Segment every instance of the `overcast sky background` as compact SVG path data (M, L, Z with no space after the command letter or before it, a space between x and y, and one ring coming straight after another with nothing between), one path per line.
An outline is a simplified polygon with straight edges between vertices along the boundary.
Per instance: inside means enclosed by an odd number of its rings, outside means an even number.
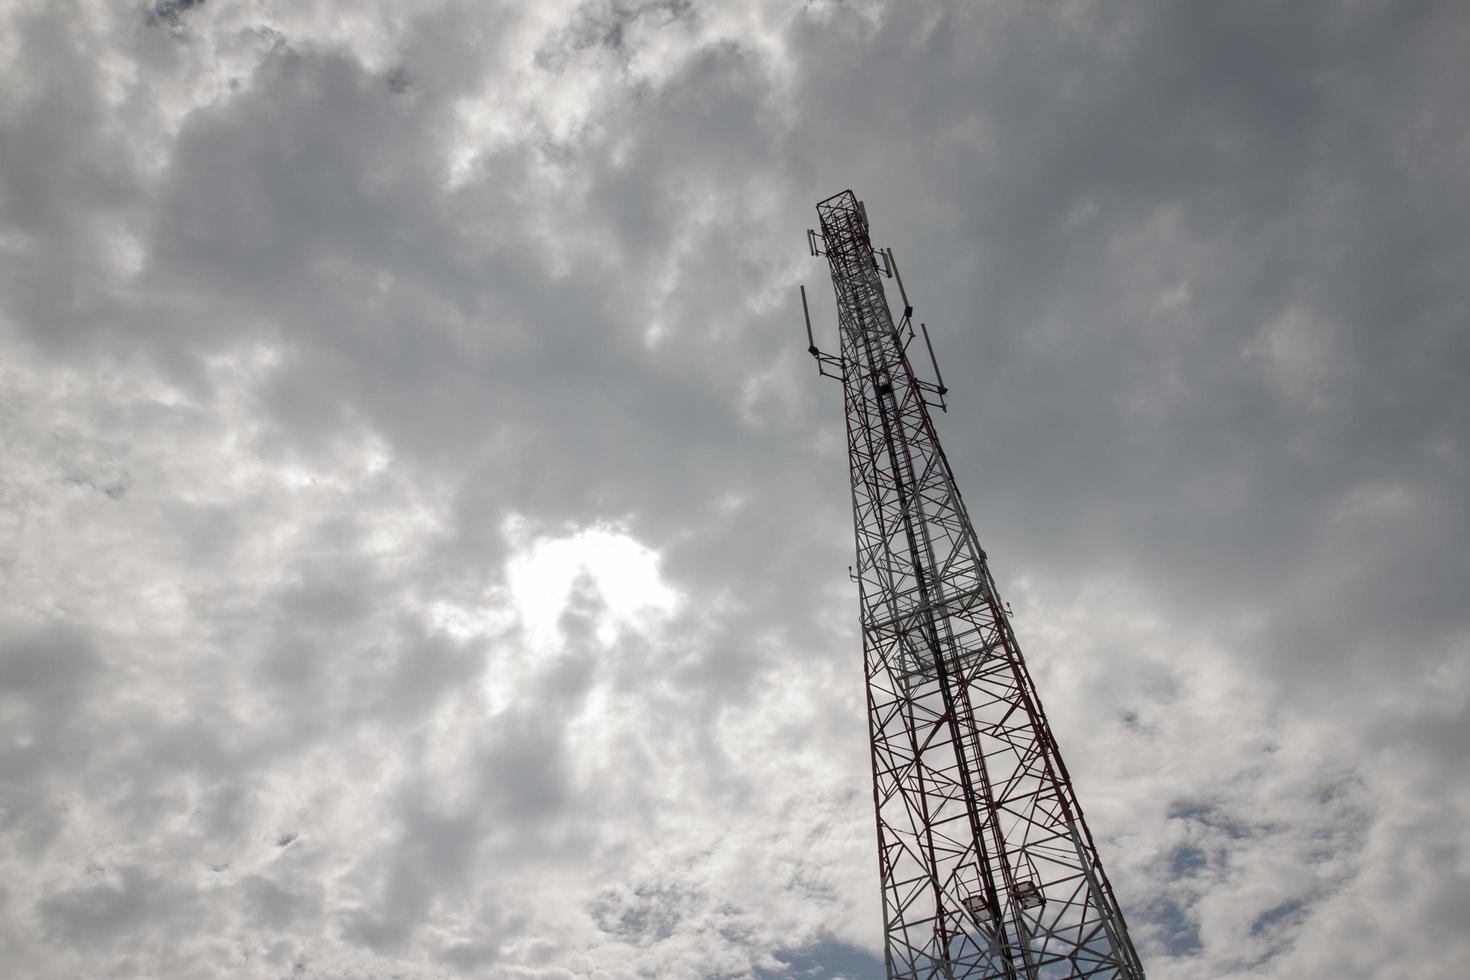
M1470 520L1470 127L1470 15L1463 4L887 3L353 3L0 1L0 943L9 977L879 978L881 941L840 392L806 357L796 285L807 282L825 346L835 346L831 289L803 237L821 197L855 188L933 334L953 397L938 424L1150 978L1457 978L1470 960Z

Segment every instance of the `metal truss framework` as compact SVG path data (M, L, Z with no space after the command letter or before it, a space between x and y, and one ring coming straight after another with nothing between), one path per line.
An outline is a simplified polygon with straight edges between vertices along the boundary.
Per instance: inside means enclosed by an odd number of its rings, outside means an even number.
M1142 969L999 596L932 422L930 404L942 408L946 391L934 362L935 382L917 378L906 351L915 338L911 308L892 252L873 249L865 209L850 190L819 203L820 233L808 232L811 251L828 259L839 315L840 355L824 354L807 335L820 372L843 382L872 759L887 968L891 980L1110 978L1144 979ZM905 308L896 326L882 284L882 277L896 278Z

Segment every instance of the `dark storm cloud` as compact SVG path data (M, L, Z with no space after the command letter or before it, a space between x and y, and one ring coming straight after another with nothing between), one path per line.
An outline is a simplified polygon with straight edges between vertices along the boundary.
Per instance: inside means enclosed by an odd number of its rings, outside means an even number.
M1346 573L1321 621L1257 643L1261 654L1319 665L1329 648L1371 671L1375 652L1406 629L1422 636L1432 657L1465 625L1452 583L1463 577L1464 525L1448 515L1464 491L1464 412L1455 393L1468 368L1463 291L1453 271L1466 262L1465 140L1447 116L1449 92L1465 78L1453 52L1467 28L1452 11L1253 7L1195 12L1165 6L1060 25L1032 8L888 18L870 41L879 54L855 82L905 159L901 177L873 174L870 208L910 234L962 288L933 291L931 268L910 269L910 288L946 356L958 411L982 422L945 433L976 458L982 535L1055 575L1087 577L1099 563L1170 570L1153 584L1180 604L1205 613L1317 588L1308 569L1335 568ZM920 154L920 130L933 117L971 117L977 143ZM1401 492L1415 501L1377 514L1365 498ZM904 81L919 58L941 79L921 87ZM857 155L849 136L824 127L813 103L818 135ZM947 186L944 217L916 188ZM1019 523L989 528L983 514L993 506ZM825 106L840 75L814 87ZM1398 553L1424 564L1412 573Z
M0 340L8 351L0 433L14 466L0 478L1 571L18 598L4 634L3 863L13 873L0 931L36 976L133 956L141 972L461 975L671 977L873 971L878 940L855 631L839 391L805 360L794 286L804 280L830 325L823 273L801 244L814 201L850 184L899 254L919 316L930 322L954 396L940 424L1152 975L1394 975L1379 947L1412 928L1446 956L1424 974L1450 976L1464 894L1438 870L1464 853L1443 815L1461 814L1465 732L1466 374L1467 147L1458 118L1467 25L1453 7L1050 8L1031 6L594 4L483 14L470 5L335 17L169 2L122 13L78 5L16 12L0 120ZM668 609L623 619L595 574L575 574L546 637L513 607L506 564L590 527L610 527L657 551ZM229 934L238 962L210 958L207 936Z

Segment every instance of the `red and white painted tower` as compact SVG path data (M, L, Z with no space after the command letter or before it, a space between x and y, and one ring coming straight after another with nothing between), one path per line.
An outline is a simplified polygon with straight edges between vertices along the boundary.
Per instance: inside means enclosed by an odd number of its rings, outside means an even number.
M919 335L934 363L926 328L914 333L911 306L891 252L873 249L865 208L849 190L819 203L820 232L808 232L811 251L828 259L838 312L839 354L819 351L807 316L809 348L822 374L840 379L844 390L883 909L887 973L892 980L1041 980L1045 978L1144 978L1142 969L976 535L933 425L930 407L942 407L946 391L935 362L933 382L917 377L906 352ZM895 278L904 306L896 324L883 287L883 278Z

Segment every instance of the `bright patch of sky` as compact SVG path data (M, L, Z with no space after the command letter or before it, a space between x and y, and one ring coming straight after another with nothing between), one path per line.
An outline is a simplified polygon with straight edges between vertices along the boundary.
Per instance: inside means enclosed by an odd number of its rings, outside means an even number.
M597 616L596 636L601 643L612 643L620 628L639 625L673 612L677 604L677 593L659 575L659 554L612 525L595 525L560 537L539 537L525 541L519 529L519 522L512 520L506 525L509 539L522 542L507 565L508 590L535 645L546 647L556 645L559 620L579 583L592 586L604 607Z

